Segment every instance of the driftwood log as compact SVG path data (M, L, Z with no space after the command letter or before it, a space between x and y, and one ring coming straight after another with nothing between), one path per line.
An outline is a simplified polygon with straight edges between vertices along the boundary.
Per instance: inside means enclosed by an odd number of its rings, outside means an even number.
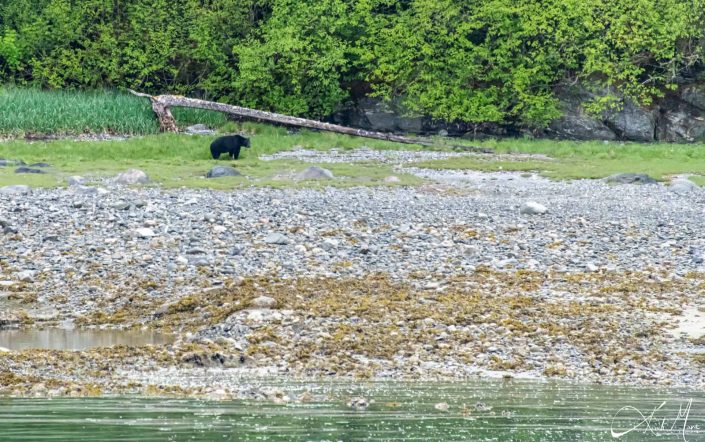
M153 109L159 121L161 132L178 132L178 128L169 108L174 107L189 107L217 111L256 121L280 123L289 126L309 128L362 137L402 143L429 146L441 146L476 152L492 153L492 150L478 147L455 145L451 146L438 144L426 139L414 138L385 133L354 128L280 114L198 99L189 98L177 95L160 95L154 96L128 89L129 92L136 96L149 98Z

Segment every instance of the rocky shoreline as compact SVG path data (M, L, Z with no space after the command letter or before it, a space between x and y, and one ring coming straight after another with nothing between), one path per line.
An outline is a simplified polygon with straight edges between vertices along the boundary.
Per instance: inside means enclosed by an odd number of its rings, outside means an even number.
M402 379L444 380L483 377L520 377L637 385L705 387L705 321L698 319L705 308L705 265L705 191L673 192L663 185L609 185L602 181L553 182L533 176L408 169L436 183L407 188L243 189L233 192L126 187L97 182L94 192L83 186L0 194L0 250L0 324L22 328L92 327L160 330L175 335L175 342L156 346L101 348L83 351L23 350L0 352L0 395L175 394L218 398L241 397L275 398L280 394L254 391L256 377ZM530 200L546 207L545 214L529 214L520 208ZM676 328L687 319L691 322L682 336Z

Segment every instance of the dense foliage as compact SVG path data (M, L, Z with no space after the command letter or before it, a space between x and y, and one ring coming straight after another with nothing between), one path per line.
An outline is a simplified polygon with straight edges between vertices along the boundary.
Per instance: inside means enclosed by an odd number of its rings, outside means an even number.
M449 120L507 122L542 126L559 114L555 92L556 86L577 81L601 91L611 91L647 103L701 68L705 43L705 0L190 0L0 0L0 81L54 88L130 87L153 92L167 91L194 95L298 115L321 117L360 93L403 98L410 110ZM592 104L596 107L610 105L609 95Z

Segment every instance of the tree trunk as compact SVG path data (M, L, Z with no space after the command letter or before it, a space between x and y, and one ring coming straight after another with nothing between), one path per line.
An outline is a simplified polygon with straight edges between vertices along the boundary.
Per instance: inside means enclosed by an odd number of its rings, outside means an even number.
M217 111L253 120L278 123L290 126L310 128L344 134L401 143L429 146L435 146L439 144L428 140L359 129L280 114L220 103L174 95L163 95L153 96L127 89L129 92L137 96L150 98L153 109L160 123L160 130L168 132L179 132L169 108L173 106L196 108ZM439 145L468 151L487 153L492 153L492 150L478 147L454 145L455 146Z

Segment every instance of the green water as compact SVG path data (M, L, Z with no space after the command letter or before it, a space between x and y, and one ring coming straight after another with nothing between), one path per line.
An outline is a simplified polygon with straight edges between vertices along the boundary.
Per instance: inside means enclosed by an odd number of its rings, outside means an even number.
M95 399L0 399L0 441L135 441L226 440L283 441L303 440L324 441L383 440L428 441L697 441L705 439L705 393L686 390L661 391L620 387L592 386L558 383L485 381L462 383L361 383L282 384L282 389L292 396L308 390L320 401L310 403L277 405L258 401L238 401L216 402L174 399L105 398ZM346 404L349 398L358 394L375 401L364 411L351 410ZM477 402L482 402L493 409L485 412L474 411ZM622 432L634 427L638 428L619 438L613 438L611 431ZM445 401L449 406L448 411L435 410L434 405ZM634 407L647 418L652 415L648 427L634 409L622 407ZM665 401L665 405L654 412Z

